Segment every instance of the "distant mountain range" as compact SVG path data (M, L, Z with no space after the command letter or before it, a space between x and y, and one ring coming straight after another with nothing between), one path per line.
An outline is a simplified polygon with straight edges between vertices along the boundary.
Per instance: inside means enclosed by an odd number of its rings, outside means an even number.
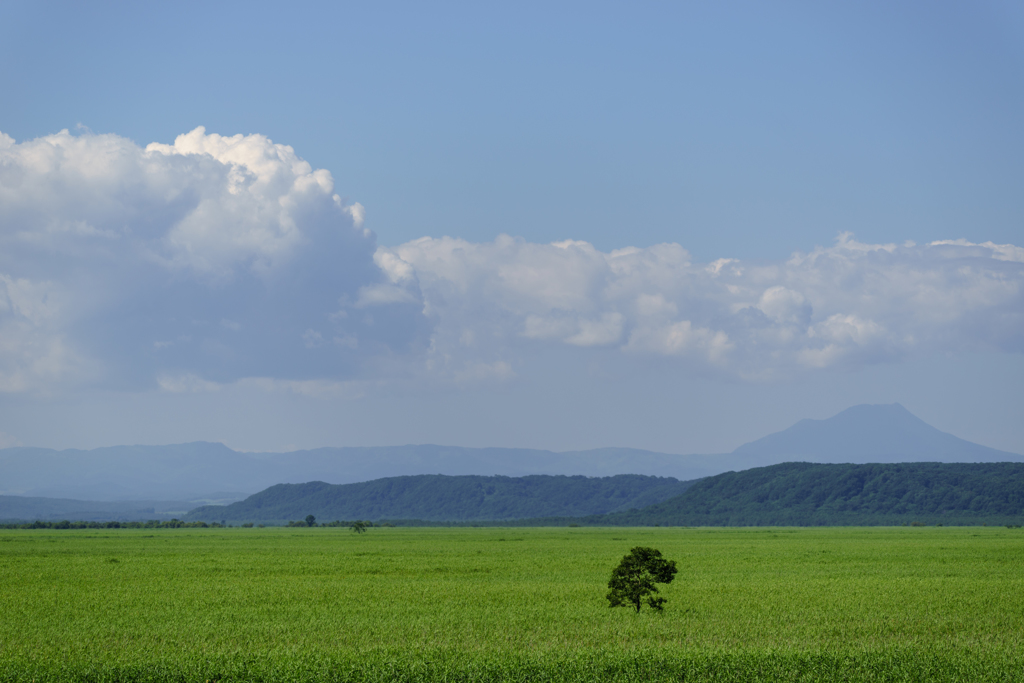
M527 477L419 475L379 479L361 483L334 485L318 482L276 485L239 502L224 506L214 505L201 507L190 512L185 519L212 522L242 523L246 522L279 524L313 515L322 521L351 520L411 519L445 521L504 520L543 516L583 516L641 508L670 499L684 492L692 483L674 479L637 475L621 475L599 478L572 476L531 475Z
M450 447L431 445L325 448L284 453L246 453L234 451L219 443L196 443L162 446L127 446L100 448L89 451L12 448L0 450L0 495L38 496L117 501L143 499L186 500L204 498L241 498L276 484L321 481L339 484L367 481L387 477L423 474L525 476L535 474L600 476L640 473L654 476L691 475L691 479L722 471L711 456L677 456L621 447L562 453L528 449Z
M790 428L741 446L730 454L674 455L627 448L610 448L558 453L535 449L467 448L426 445L327 448L283 453L242 453L220 444L203 442L163 446L121 446L82 451L19 447L0 450L0 496L73 499L77 501L125 502L140 509L160 507L143 501L172 501L162 505L165 511L175 507L174 501L232 502L280 483L323 482L345 484L394 477L431 474L521 477L529 475L580 475L595 477L634 474L672 478L684 481L789 461L828 463L910 462L1024 462L1024 456L977 445L931 427L898 404L856 406L825 420L802 420ZM67 517L68 500L49 509L38 499L25 507L26 516L52 519ZM0 504L0 513L17 514L17 500Z
M843 464L787 463L737 472L730 472L692 482L632 475L598 478L535 475L523 478L425 475L382 479L358 484L331 485L320 482L296 485L278 485L228 506L205 506L190 512L186 519L211 522L280 524L313 515L322 522L359 519L410 524L446 522L526 525L665 526L770 526L936 524L1020 524L1024 519L1024 463L945 463Z

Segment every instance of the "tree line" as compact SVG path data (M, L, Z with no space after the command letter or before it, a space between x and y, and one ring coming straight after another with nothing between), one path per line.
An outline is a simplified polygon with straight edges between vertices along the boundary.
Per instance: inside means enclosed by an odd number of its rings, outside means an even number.
M210 523L197 521L189 522L176 519L169 520L123 521L71 521L67 520L55 521L47 521L37 520L26 523L6 523L0 524L0 529L145 529L182 528L225 528L227 525L214 522Z
M311 514L306 516L303 520L289 520L285 526L290 527L347 527L358 533L364 532L368 528L375 527L394 527L394 524L387 522L381 522L375 523L369 520L354 520L350 521L340 520L336 520L329 522L317 522L315 516Z
M16 522L0 523L0 529L10 530L19 529L25 530L44 529L64 530L69 529L164 529L187 528L234 528L235 525L214 522L194 521L185 521L174 518L169 520L125 521L72 521L68 520L52 521L37 520L30 522ZM306 520L290 521L284 526L291 527L347 527L359 532L372 527L393 527L396 525L386 522L381 523L368 520L356 520L352 521L336 520L329 522L317 523L311 514ZM274 526L248 522L237 526L243 528Z

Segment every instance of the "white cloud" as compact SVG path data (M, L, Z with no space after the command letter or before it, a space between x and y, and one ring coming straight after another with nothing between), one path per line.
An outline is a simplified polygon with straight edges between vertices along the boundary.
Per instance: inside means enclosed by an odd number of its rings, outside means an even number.
M504 380L513 377L514 373L510 364L504 361L497 361L493 363L473 362L468 363L462 368L454 372L454 379L458 382L463 383L484 381L491 380Z
M206 393L220 391L223 385L206 380L193 373L175 375L163 374L157 377L157 383L161 391L172 393Z
M22 392L52 385L68 378L83 380L96 375L97 365L81 357L69 342L60 322L68 314L69 298L58 284L48 281L36 281L0 274L0 393Z
M932 242L930 246L938 246L947 245L963 247L978 247L982 249L981 254L987 251L991 252L991 256L996 259L1024 263L1024 247L1021 247L1009 244L996 244L990 241L978 244L962 239L955 240L941 240Z
M344 398L353 399L362 397L366 392L369 385L364 381L340 381L324 379L306 380L284 380L266 377L252 377L241 379L233 384L244 389L254 389L269 393L290 393L317 399Z
M359 308L396 303L417 303L416 297L406 289L388 283L382 283L361 287L358 292L358 296L355 306Z
M811 308L803 295L799 292L792 290L780 285L776 285L765 290L761 295L757 307L770 318L781 323L797 324L808 322L811 314Z
M689 319L664 325L654 325L638 327L631 333L626 348L635 351L644 351L667 355L696 355L713 363L719 363L734 346L726 333L705 328L694 328Z
M120 136L60 133L20 144L0 133L0 392L40 392L78 384L202 393L233 385L321 397L358 395L395 380L472 382L509 380L537 353L555 345L614 364L618 358L654 357L701 371L762 380L793 373L895 360L916 353L987 349L1024 352L1024 247L943 239L924 245L864 244L843 232L834 244L773 263L747 263L730 257L699 264L677 243L602 251L577 239L539 245L503 235L486 244L429 236L390 248L377 246L361 205L341 202L329 172L314 169L291 149L259 135L221 137L199 128L167 144L138 145Z
M524 356L531 342L603 347L621 352L677 358L691 365L740 377L766 379L793 372L892 360L917 352L987 349L1020 352L1024 338L1024 271L1016 261L1021 249L1012 245L937 242L929 245L863 244L844 232L831 247L795 254L785 262L748 265L734 259L720 259L710 264L693 264L681 245L667 244L602 253L586 242L571 241L539 246L503 236L490 243L476 244L450 238L424 238L393 248L379 247L374 259L391 273L392 285L417 298L433 326L431 353L445 358L447 368L453 358L478 353L476 360L491 362ZM466 349L467 330L475 343Z
M338 316L341 301L354 298L360 289L386 280L372 260L376 237L362 227L365 211L361 205L345 206L335 191L328 171L313 169L290 148L258 135L223 137L198 128L167 145L155 143L143 148L117 135L71 135L67 131L17 144L8 135L0 139L0 391L42 391L82 382L193 391L198 384L180 379L190 377L217 383L268 373L296 381L348 376L359 370L355 349L386 345L398 337L379 315L375 330L364 330L360 321ZM342 338L346 344L318 344L309 330L327 339Z
M597 319L582 319L578 321L579 331L565 339L567 343L579 346L603 346L616 343L622 336L624 317L620 312L605 312Z

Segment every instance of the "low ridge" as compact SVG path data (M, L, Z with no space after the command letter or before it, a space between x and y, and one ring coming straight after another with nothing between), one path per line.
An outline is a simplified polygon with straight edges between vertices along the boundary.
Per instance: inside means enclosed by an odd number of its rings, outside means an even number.
M438 474L522 477L530 475L583 475L593 477L633 474L669 477L682 481L789 461L832 462L1024 462L1024 456L974 444L931 427L898 404L854 406L826 420L802 420L787 429L741 446L730 454L676 455L626 448L605 448L557 453L551 451L516 448L471 448L429 445L324 448L283 453L247 453L234 451L222 444L200 442L165 446L121 446L82 451L19 447L0 449L0 495L73 499L90 501L185 500L212 498L210 491L242 492L247 495L277 484L322 481L345 484L399 476Z
M372 520L405 519L448 521L505 520L542 516L583 516L642 507L666 500L685 491L692 484L671 478L637 475L594 477L554 475L535 475L523 477L416 475L384 478L362 483L335 485L319 482L276 485L238 502L225 506L202 506L188 513L187 520L209 521L279 523L302 519L311 514L321 521L364 519Z

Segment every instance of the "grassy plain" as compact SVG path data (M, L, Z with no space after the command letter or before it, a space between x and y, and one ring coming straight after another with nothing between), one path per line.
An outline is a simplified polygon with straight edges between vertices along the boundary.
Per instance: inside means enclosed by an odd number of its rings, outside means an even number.
M267 680L440 680L931 681L1024 681L1024 530L999 527L875 528L458 528L374 528L361 536L340 528L197 529L67 531L0 531L0 680ZM635 544L656 547L681 567L675 582L661 589L668 602L662 614L609 608L604 597L610 571Z

